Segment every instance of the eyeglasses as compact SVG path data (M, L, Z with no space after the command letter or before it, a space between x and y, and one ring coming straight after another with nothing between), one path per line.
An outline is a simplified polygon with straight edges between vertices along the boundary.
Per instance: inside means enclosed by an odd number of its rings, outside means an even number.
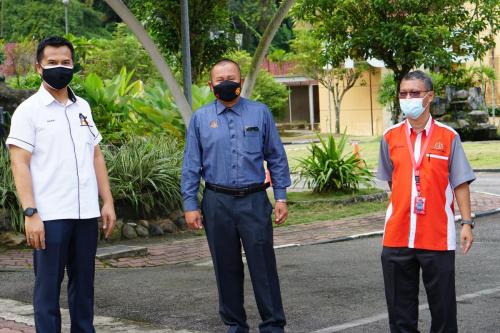
M412 91L408 92L402 91L400 92L399 93L399 97L400 99L404 99L407 98L408 94L411 98L419 98L421 95L421 93L425 93L430 91Z

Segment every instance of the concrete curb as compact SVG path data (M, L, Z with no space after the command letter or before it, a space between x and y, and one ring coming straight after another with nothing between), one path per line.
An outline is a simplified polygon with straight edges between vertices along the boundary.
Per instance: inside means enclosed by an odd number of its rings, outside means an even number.
M491 172L493 173L500 172L500 168L496 169L492 168L486 168L484 169L473 169L474 172Z

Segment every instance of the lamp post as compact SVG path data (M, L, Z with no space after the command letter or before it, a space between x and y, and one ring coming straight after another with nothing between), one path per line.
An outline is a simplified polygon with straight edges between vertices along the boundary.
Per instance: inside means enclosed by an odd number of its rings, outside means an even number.
M62 0L63 3L65 7L65 34L67 35L69 33L68 20L68 7L70 0Z
M189 13L188 0L181 0L181 28L182 50L183 74L184 90L184 94L186 98L189 105L192 106L192 77L191 62L189 22Z

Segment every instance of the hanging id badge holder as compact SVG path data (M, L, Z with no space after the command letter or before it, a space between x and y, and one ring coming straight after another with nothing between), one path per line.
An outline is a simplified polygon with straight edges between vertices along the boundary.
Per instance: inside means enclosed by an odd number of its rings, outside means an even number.
M415 197L414 208L414 213L420 215L425 215L425 211L426 201L425 197L421 196L421 187L419 171L415 169L415 180L417 192L417 196Z

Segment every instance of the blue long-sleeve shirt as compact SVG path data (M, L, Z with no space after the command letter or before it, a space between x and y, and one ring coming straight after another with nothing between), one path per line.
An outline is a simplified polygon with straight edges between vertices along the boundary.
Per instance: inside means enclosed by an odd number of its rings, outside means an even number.
M264 161L267 161L267 167L270 171L275 199L286 199L286 190L291 184L288 162L284 148L275 125L273 117L267 106L261 103L242 98L229 110L219 100L205 106L195 112L191 120L186 137L181 185L185 211L198 210L198 194L201 176L207 183L233 188L239 188L254 184L263 183L265 178Z

